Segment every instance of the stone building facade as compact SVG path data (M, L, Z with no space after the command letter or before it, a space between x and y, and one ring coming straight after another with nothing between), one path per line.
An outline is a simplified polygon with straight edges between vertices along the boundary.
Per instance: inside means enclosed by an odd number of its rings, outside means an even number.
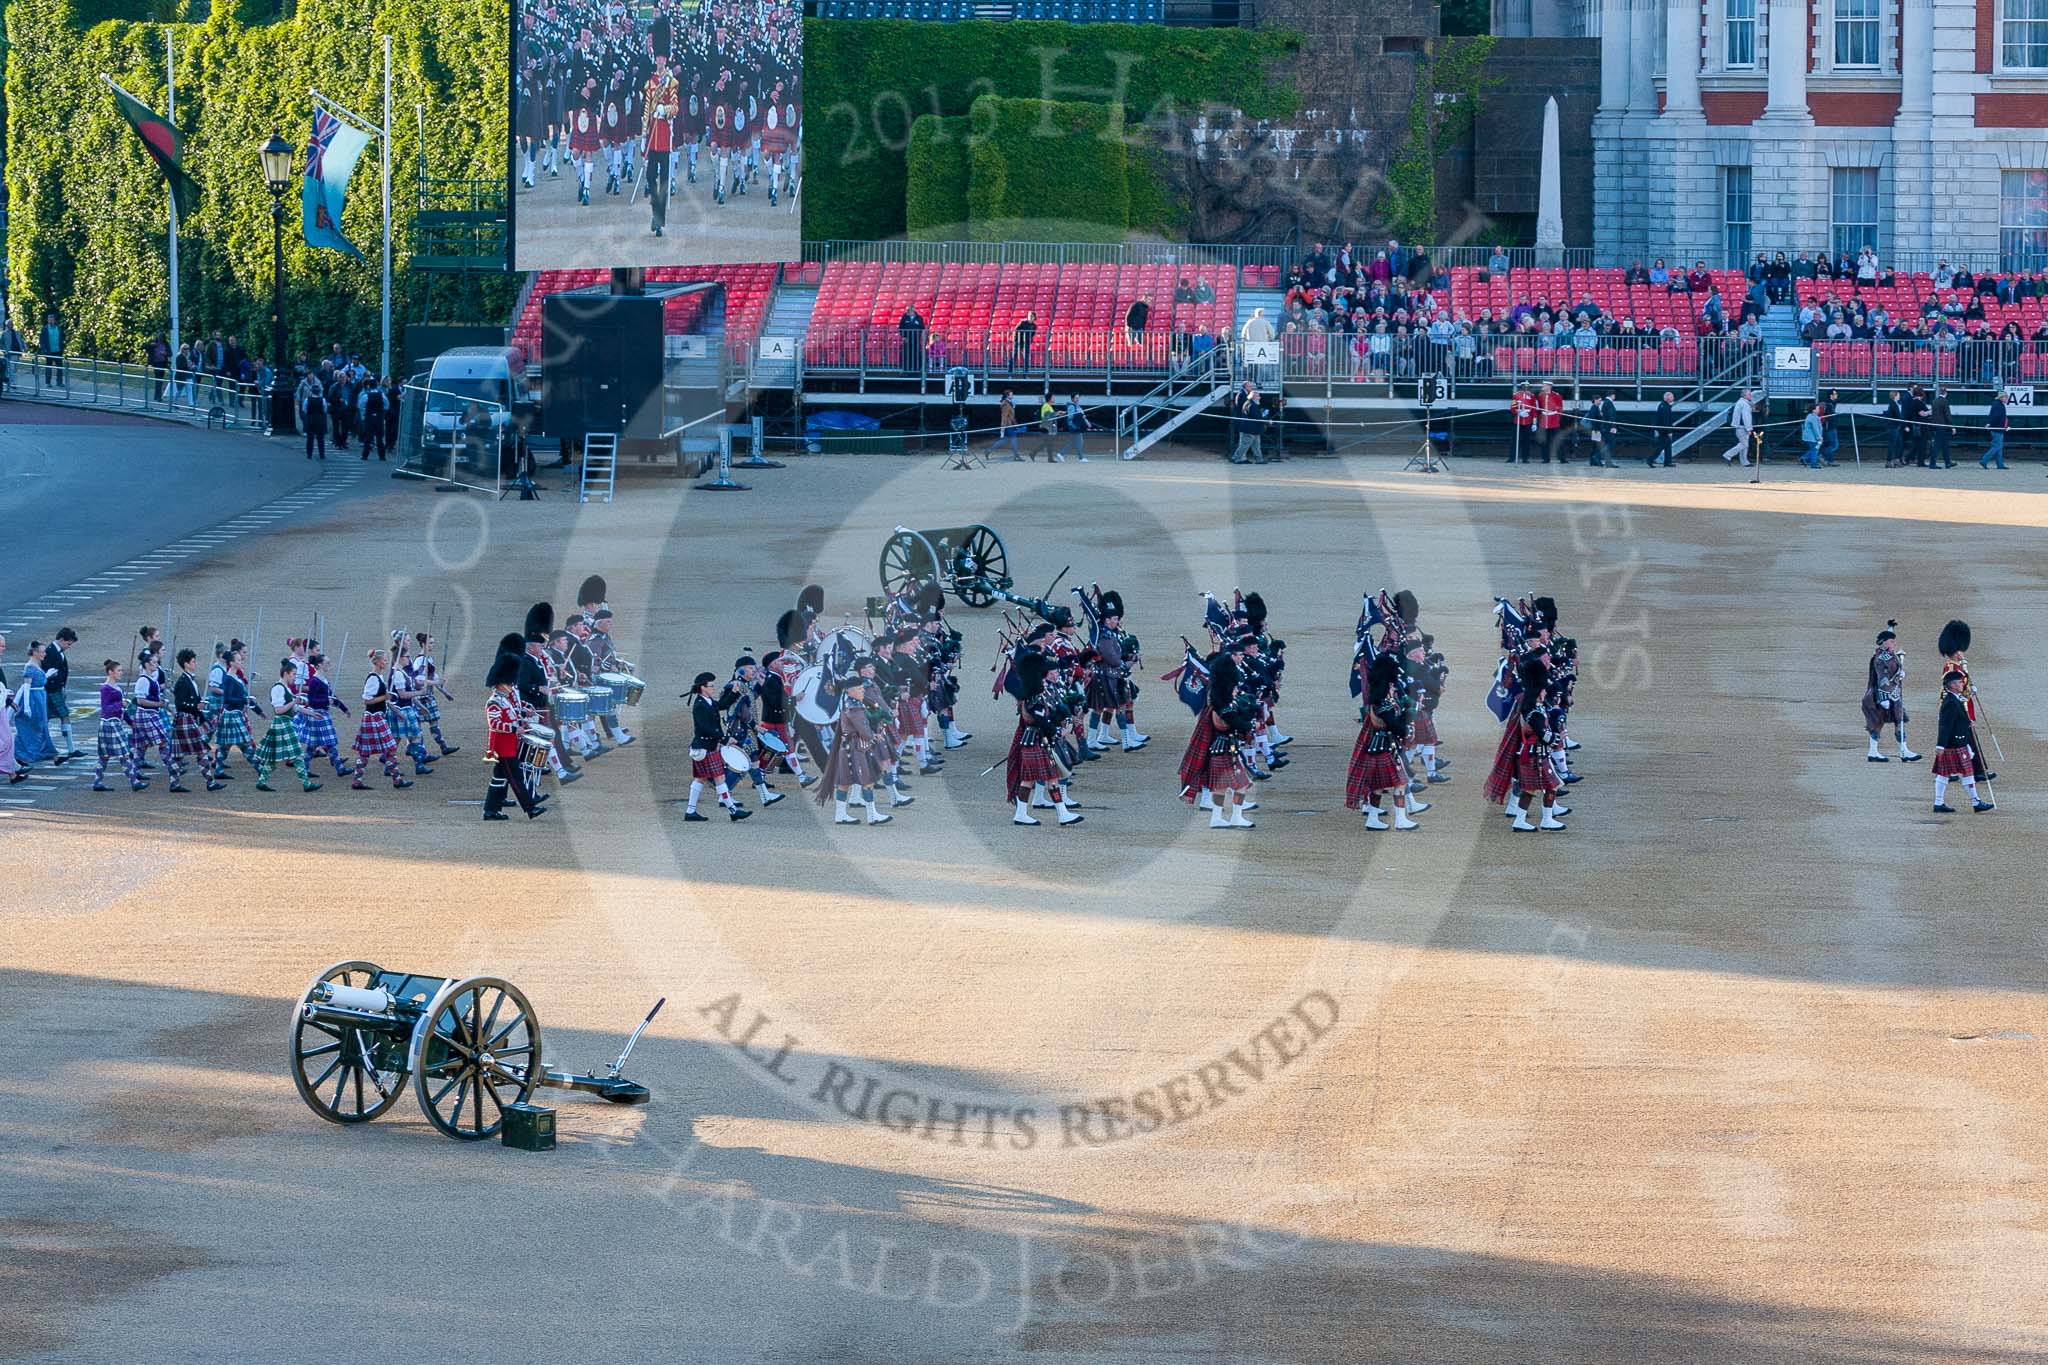
M1755 251L1877 248L1881 258L1917 263L1943 256L1977 268L2048 266L2048 0L1495 0L1495 30L1598 37L1602 88L1594 123L1596 252L1611 263L1660 256L1737 264Z

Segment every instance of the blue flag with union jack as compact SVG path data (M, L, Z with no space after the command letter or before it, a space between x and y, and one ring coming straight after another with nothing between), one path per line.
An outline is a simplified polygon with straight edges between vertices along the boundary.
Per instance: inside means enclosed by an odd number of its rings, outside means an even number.
M342 232L341 221L348 184L371 134L337 115L323 103L316 101L310 141L307 149L302 198L303 234L308 246L340 250L360 260L366 259Z

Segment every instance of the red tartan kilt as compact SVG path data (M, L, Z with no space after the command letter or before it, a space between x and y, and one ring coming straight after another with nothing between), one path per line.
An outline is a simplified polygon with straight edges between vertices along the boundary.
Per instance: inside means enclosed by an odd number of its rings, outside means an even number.
M704 757L692 759L691 772L693 779L710 783L715 783L726 778L728 771L719 750L715 748L707 751Z
M1179 765L1177 774L1185 799L1192 801L1197 800L1197 790L1206 784L1207 749L1215 732L1206 707L1198 718Z
M1519 755L1517 762L1517 773L1519 784L1524 792L1549 791L1557 790L1561 785L1547 750L1527 746Z
M1039 744L1013 746L1008 759L1008 786L1012 800L1027 800L1035 784L1056 784L1060 779L1054 767L1049 749Z
M1232 750L1220 753L1210 753L1207 758L1205 784L1212 794L1228 791L1242 791L1250 789L1252 781L1240 755Z
M1370 752L1367 747L1372 731L1362 730L1353 752L1347 773L1345 803L1348 808L1357 808L1367 801L1371 795L1383 791L1406 788L1406 779L1393 752Z
M1938 776L1957 778L1974 776L1975 770L1973 752L1968 746L1953 746L1939 749L1934 760L1933 773Z
M209 743L209 737L201 717L185 713L179 713L174 716L170 736L170 752L179 757L197 756L204 753Z
M599 125L594 121L589 132L579 131L572 131L569 143L572 153L593 154L600 150L601 142Z
M924 737L927 731L920 698L913 696L906 696L898 700L896 707L896 728L899 736L906 740Z
M1434 746L1439 742L1433 718L1433 713L1426 709L1418 709L1412 721L1408 742L1410 746Z
M385 714L381 711L366 711L363 715L353 747L358 756L377 754L396 754L396 743Z
M1484 798L1492 802L1505 801L1517 776L1520 729L1519 720L1511 719L1503 728L1503 733L1491 770L1482 790Z

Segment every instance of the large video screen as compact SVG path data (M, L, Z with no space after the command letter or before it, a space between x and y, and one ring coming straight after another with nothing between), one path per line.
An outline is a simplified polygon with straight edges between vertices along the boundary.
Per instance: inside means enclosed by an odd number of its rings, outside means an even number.
M653 5L598 0L528 0L518 9L512 58L510 189L514 266L520 270L711 264L796 258L801 226L803 25L799 0L661 0Z

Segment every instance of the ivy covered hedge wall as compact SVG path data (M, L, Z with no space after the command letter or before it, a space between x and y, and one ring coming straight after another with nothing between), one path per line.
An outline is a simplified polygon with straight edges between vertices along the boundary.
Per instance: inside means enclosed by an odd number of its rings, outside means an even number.
M98 78L104 72L160 113L164 109L166 32L175 32L178 125L186 139L186 167L201 186L201 203L180 226L182 331L188 336L234 331L254 353L270 351L271 224L256 151L274 128L301 149L309 132L312 88L372 120L382 112L382 34L393 34L394 345L406 320L419 320L428 279L407 272L421 128L413 107L422 103L428 164L435 176L503 178L507 44L504 0L373 0L369 5L303 7L294 18L249 27L223 2L204 24L171 26L118 18L86 24L118 6L107 0L9 0L6 21L11 50L6 79L10 305L25 334L47 304L60 310L79 354L130 360L168 323L167 196L162 179ZM358 166L342 226L368 260L303 246L296 184L286 197L286 323L293 352L339 343L369 357L378 352L381 224L378 147L374 140ZM444 319L502 320L517 288L513 277L440 277L434 284L435 315Z
M966 116L942 118L925 114L914 121L907 151L906 235L922 240L960 240L968 236L969 120Z
M1121 241L1130 229L1125 134L1122 106L985 96L974 103L969 122L987 129L971 146L968 191L969 219L975 240Z
M980 96L1124 106L1133 125L1170 116L1190 118L1208 103L1241 108L1251 117L1278 117L1295 111L1298 93L1272 75L1276 63L1299 41L1292 34L1266 29L1179 29L1158 25L812 20L806 22L804 238L892 238L906 233L908 157L914 123L925 114L942 120L966 115ZM1146 188L1144 218L1172 214L1156 189ZM1072 206L1049 205L1047 215L1086 218Z

